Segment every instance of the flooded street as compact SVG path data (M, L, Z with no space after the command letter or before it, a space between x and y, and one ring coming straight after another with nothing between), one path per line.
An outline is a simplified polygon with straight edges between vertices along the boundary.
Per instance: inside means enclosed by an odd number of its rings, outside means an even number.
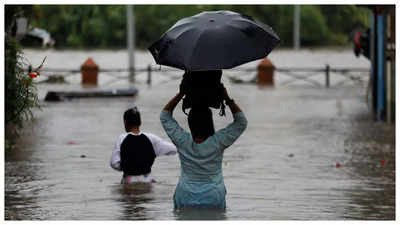
M150 132L167 139L159 120L160 111L170 98L177 93L180 81L161 74L154 76L153 86L146 86L144 75L138 75L136 86L140 93L134 98L127 97L104 99L77 99L54 103L43 102L47 90L71 90L80 89L80 75L70 77L67 84L37 84L43 109L35 111L35 120L27 124L13 151L5 153L5 220L135 220L139 219L152 220L207 219L248 220L395 220L395 139L394 126L372 121L366 102L366 83L346 85L334 88L315 87L301 82L288 85L261 89L252 84L233 84L223 74L223 81L231 96L243 110L248 120L247 131L224 153L223 171L227 192L226 200L227 208L225 212L207 211L173 211L173 195L180 173L178 156L163 156L156 159L151 172L158 182L151 187L126 188L120 185L121 174L110 168L109 161L114 143L119 134L124 132L122 114L127 108L137 105L142 113L142 131ZM284 50L271 53L271 60L279 67L321 67L328 63L333 66L369 68L368 60L355 58L351 50L343 51L305 51L295 52ZM89 55L103 68L123 68L127 66L126 53L122 51L72 52L26 50L26 55L34 65L47 55L49 68L78 68ZM126 79L110 83L110 76L99 74L99 88L125 88L131 86ZM218 116L218 110L213 110L216 130L222 128L233 120L230 111L225 118ZM188 131L187 121L179 103L174 112L175 119ZM136 57L138 68L153 62L149 54L139 53ZM284 76L277 73L275 78L278 82ZM245 66L255 67L257 62Z

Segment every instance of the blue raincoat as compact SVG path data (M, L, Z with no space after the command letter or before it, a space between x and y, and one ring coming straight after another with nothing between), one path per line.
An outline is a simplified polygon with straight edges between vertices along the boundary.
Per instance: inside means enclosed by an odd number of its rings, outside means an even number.
M220 208L226 208L226 204L225 199L226 191L222 173L222 162L224 150L234 143L247 127L247 120L243 112L238 112L233 115L234 121L225 128L217 131L213 136L209 137L201 143L195 143L190 133L181 128L177 122L172 116L171 112L163 110L160 116L161 123L165 131L177 148L181 165L181 174L174 195L174 209L187 208L207 208L211 207Z

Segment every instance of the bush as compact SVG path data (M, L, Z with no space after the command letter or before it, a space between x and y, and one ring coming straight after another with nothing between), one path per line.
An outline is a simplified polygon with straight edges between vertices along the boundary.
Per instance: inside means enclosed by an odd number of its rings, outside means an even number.
M7 35L5 37L5 116L6 134L6 141L10 138L7 134L8 133L18 134L18 129L22 128L23 124L23 121L31 119L33 117L32 108L39 106L36 87L27 73L22 69L24 68L23 55L17 41Z

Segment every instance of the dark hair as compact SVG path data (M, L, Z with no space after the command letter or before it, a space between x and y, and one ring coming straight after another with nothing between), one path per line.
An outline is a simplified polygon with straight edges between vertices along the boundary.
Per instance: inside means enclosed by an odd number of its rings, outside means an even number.
M207 107L193 107L190 111L188 117L188 122L191 133L193 138L200 138L205 140L206 139L210 136L211 136L215 133L213 119L212 115L212 111Z
M127 131L132 128L135 127L139 127L141 124L141 118L140 113L137 108L136 106L125 111L124 115L123 115L125 127Z

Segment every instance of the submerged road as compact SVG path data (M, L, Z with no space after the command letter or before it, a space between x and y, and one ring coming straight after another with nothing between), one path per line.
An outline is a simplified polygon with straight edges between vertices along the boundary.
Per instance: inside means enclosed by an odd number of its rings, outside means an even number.
M263 220L393 220L395 216L395 130L393 125L375 122L370 117L365 99L365 85L346 85L335 88L314 87L308 83L295 82L288 86L278 86L268 89L261 89L249 84L232 84L223 75L223 80L231 95L244 111L248 119L248 128L235 144L224 152L223 170L227 192L227 208L225 212L205 211L192 211L174 212L172 198L180 172L178 156L165 156L156 159L152 171L157 182L151 189L139 187L133 190L119 186L121 174L110 168L109 161L115 140L123 130L122 113L136 103L142 114L142 130L167 138L159 121L159 114L162 107L177 91L180 81L154 75L152 87L145 85L145 76L138 75L136 86L140 91L135 98L128 97L108 99L74 99L70 101L53 103L41 102L43 110L35 110L35 120L27 124L20 137L16 141L15 151L5 153L5 219L10 220L20 219L27 220L134 220L138 219L157 220L196 219ZM351 50L341 51L324 50L318 51L307 50L295 51L282 50L271 53L270 57L277 67L320 67L326 64L337 67L369 67L366 59L356 59ZM28 50L25 55L36 65L47 55L47 67L78 68L90 55L103 68L126 68L126 51L44 51ZM38 84L39 97L42 101L48 90L67 91L81 89L79 76L72 76L67 79L69 84ZM110 84L109 76L102 74L99 79L99 86L105 88L128 88L127 81L123 80ZM229 111L225 117L219 117L214 109L215 128L220 129L233 120ZM137 65L143 67L153 61L149 54L136 53ZM179 105L173 114L180 124L187 130L186 118ZM284 74L276 74L276 80L283 79ZM332 86L335 81L332 74ZM249 66L256 66L256 62Z
M225 83L231 95L242 108L248 119L248 128L235 144L224 153L223 171L227 188L227 212L173 212L172 196L179 176L179 164L177 156L158 157L153 167L153 174L157 182L150 191L128 191L119 185L120 174L109 167L109 160L113 144L119 134L123 132L122 113L135 103L141 111L143 120L142 130L167 138L159 123L159 112L168 99L177 92L178 81L150 88L142 86L136 98L94 99L79 99L58 103L44 103L42 110L35 112L36 119L27 126L18 142L15 150L6 154L5 175L5 219L58 219L101 220L134 219L202 219L294 220L384 219L394 219L395 188L394 175L394 127L371 121L364 97L364 89L360 87L333 89L298 87L266 89L259 89L253 85L238 85ZM226 118L218 116L215 109L214 114L216 129L223 128L233 119L229 112ZM186 119L179 105L174 113L179 123L188 130ZM44 84L38 88L50 88Z

